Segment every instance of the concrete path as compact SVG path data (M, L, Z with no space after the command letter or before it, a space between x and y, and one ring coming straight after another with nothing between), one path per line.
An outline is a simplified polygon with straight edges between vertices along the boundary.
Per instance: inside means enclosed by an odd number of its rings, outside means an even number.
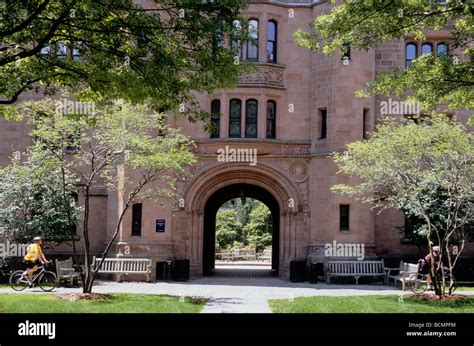
M136 282L128 282L118 283L110 281L98 281L93 290L98 293L125 293L148 294L160 294L176 296L192 296L209 298L209 303L202 312L207 313L237 313L270 312L268 305L268 299L291 299L303 296L352 296L375 295L400 295L411 294L411 290L402 292L400 288L394 289L393 285L387 286L381 284L357 285L328 284L319 282L315 284L303 283L293 283L273 277L263 271L256 276L252 276L248 270L239 275L227 276L224 272L212 277L206 277L186 282L158 282L154 283ZM43 293L39 288L27 289L21 292L16 292L9 288L0 288L0 293L22 294L27 293ZM80 293L82 288L71 288L61 287L54 290L54 293ZM474 294L474 291L464 291L463 294Z

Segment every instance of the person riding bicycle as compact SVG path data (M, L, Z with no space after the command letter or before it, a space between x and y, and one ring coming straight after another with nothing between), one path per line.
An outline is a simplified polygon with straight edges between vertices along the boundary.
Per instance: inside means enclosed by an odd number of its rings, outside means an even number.
M41 247L42 243L42 238L38 236L33 239L35 243L28 245L27 252L22 262L26 265L27 269L24 273L24 277L26 275L31 284L33 273L38 269L38 265L48 263L44 255Z
M432 252L419 260L418 262L420 265L420 273L425 274L427 279L427 285L431 288L432 286L431 281L432 283L431 270L432 266L438 264L440 259L440 247L438 246L433 246L432 248Z

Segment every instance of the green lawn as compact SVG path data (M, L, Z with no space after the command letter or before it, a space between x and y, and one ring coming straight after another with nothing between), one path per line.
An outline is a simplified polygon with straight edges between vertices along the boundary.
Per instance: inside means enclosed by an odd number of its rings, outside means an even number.
M69 301L57 299L54 294L0 294L0 313L197 313L201 311L206 302L202 300L193 300L186 297L182 303L178 297L146 294L113 294L110 299L88 300Z
M385 295L383 296L359 296L337 297L320 296L316 297L302 297L296 298L292 301L285 299L273 300L269 301L270 307L274 313L474 313L474 297L470 297L462 300L454 301L428 301L408 296L403 296L403 300L395 295Z

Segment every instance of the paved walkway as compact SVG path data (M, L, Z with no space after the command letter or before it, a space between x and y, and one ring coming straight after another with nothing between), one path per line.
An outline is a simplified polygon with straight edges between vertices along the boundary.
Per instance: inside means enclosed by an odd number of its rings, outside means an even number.
M403 292L399 288L395 289L391 286L387 286L379 284L362 285L348 285L319 283L315 284L303 283L293 283L275 277L271 277L267 269L254 269L263 271L256 276L245 276L249 272L242 272L241 275L227 276L222 271L215 276L202 278L185 282L158 282L154 283L136 282L127 282L119 283L108 281L98 281L93 290L98 293L125 293L148 294L161 294L177 296L192 296L209 298L209 303L202 312L206 313L223 312L223 313L248 312L270 312L268 305L268 299L291 299L302 296L350 296L373 295L390 295L411 294L410 290ZM20 292L16 292L9 288L0 288L0 293L20 294L27 293L43 293L39 288L30 289ZM55 290L56 293L68 293L81 292L81 288L70 288L60 287ZM474 294L474 291L467 291L463 294Z

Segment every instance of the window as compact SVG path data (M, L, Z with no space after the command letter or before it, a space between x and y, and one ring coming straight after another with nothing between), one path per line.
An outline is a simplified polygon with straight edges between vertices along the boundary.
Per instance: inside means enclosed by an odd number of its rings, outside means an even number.
M370 118L369 109L364 108L363 111L363 139L367 139L368 137L368 131Z
M48 57L51 56L51 46L47 46L43 47L40 51L40 55L44 57Z
M235 54L236 58L237 56L240 61L243 59L242 47L242 43L240 39L241 33L241 22L238 20L234 20L233 25L233 26L232 49Z
M142 203L136 203L132 205L132 236L141 236L141 232L142 214Z
M427 54L431 54L433 51L433 47L431 43L423 43L421 47L421 54L423 55Z
M341 59L344 60L348 59L349 61L351 58L351 53L350 44L348 43L344 43L342 44L341 53Z
M248 138L257 138L257 134L258 112L258 104L257 100L250 99L252 100L246 100L246 106L245 129L245 137Z
M437 46L437 55L440 56L448 56L448 48L446 44L444 43L438 43Z
M321 109L319 110L320 116L320 135L319 139L323 139L327 137L327 110L325 109Z
M350 206L348 205L340 205L340 228L341 232L343 230L348 231L349 229L349 218Z
M215 61L218 57L219 51L222 49L224 42L223 36L221 23L218 23L214 32L212 46L213 44L212 55L212 56Z
M267 22L267 61L271 63L276 63L277 61L277 25L275 21L271 20Z
M230 100L229 123L229 137L232 138L237 138L241 136L241 101L236 99L232 99L234 100Z
M408 67L412 65L414 59L416 59L417 53L417 48L416 44L412 43L408 43L406 46L406 67Z
M266 138L273 139L277 138L276 137L276 102L274 101L268 101L267 104L267 123L266 134Z
M63 59L67 58L67 46L62 42L58 42L56 46L56 58L59 59Z
M77 235L77 222L73 222L75 223L70 224L70 231L72 235ZM78 205L78 201L79 197L78 193L72 193L71 195L74 200L74 205L76 206Z
M82 61L82 57L80 53L80 49L82 48L80 42L75 42L72 48L72 60L77 61Z
M247 41L247 59L250 60L258 60L258 44L259 34L258 27L259 23L258 20L254 19L250 19L248 23L249 36L250 36L252 40Z
M211 138L219 138L220 136L220 100L213 100L211 103L211 123L212 127Z

